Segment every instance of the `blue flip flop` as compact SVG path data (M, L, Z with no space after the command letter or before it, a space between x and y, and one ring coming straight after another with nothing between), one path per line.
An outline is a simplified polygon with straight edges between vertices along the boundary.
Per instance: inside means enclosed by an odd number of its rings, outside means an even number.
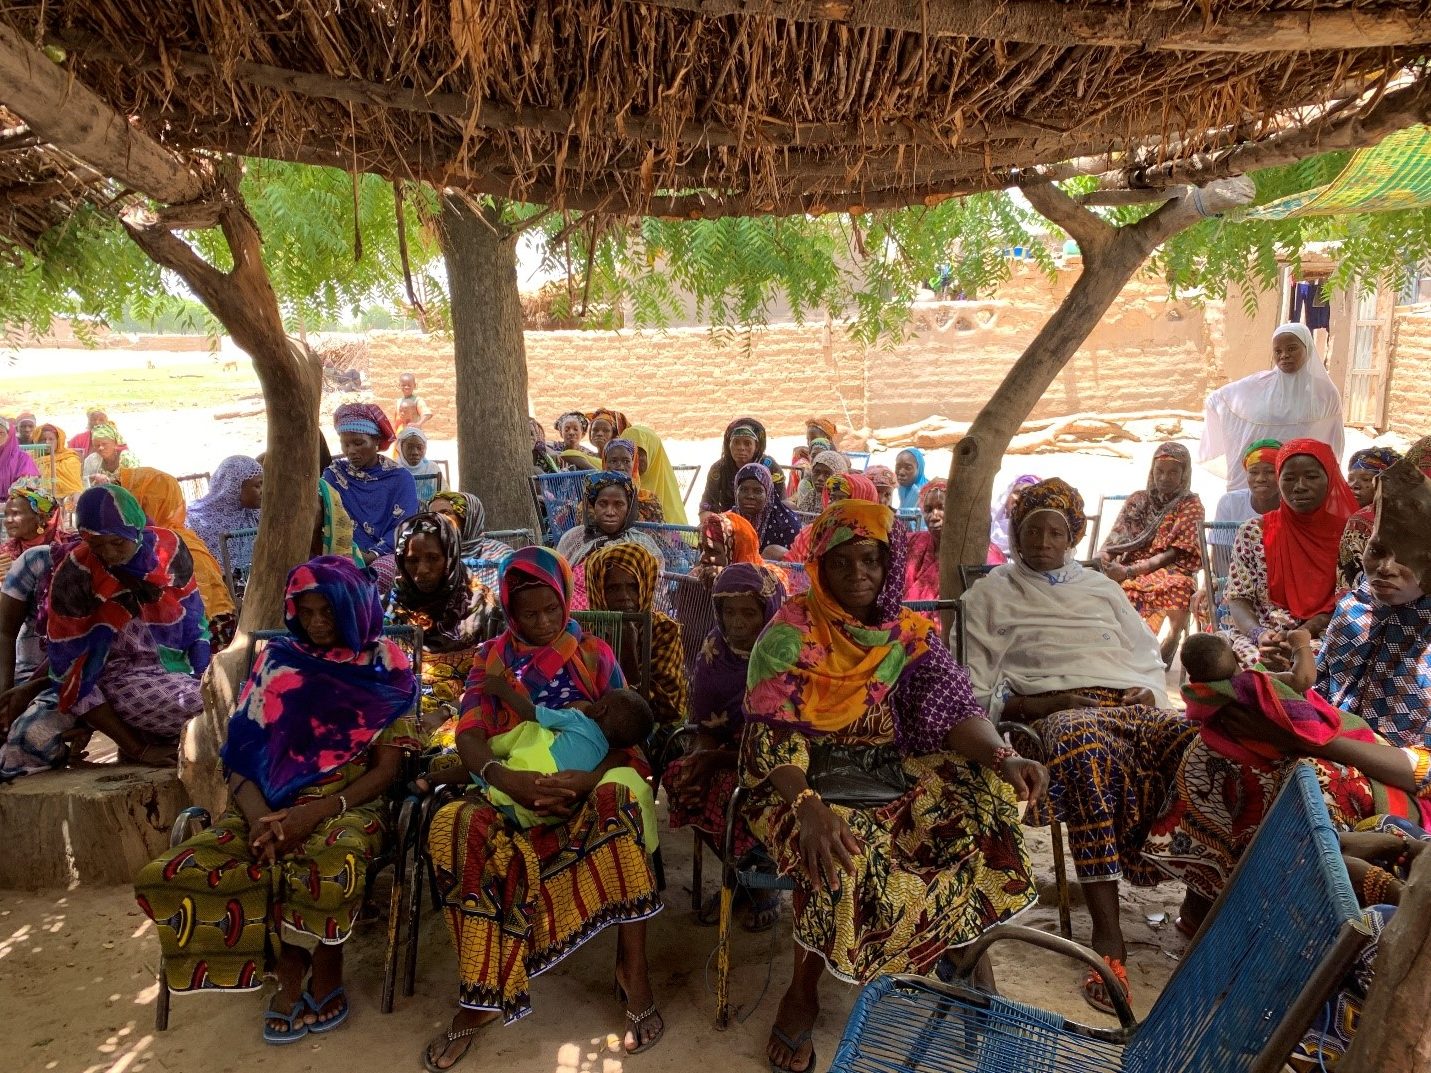
M264 1011L263 1038L269 1045L282 1045L295 1042L304 1038L311 1030L303 1020L309 1010L306 992L304 997L295 1002L288 1014L269 1008ZM283 1020L289 1027L285 1030L275 1030L269 1024L269 1020Z
M341 996L343 1001L339 1012L326 1021L318 1021L308 1027L308 1031L315 1034L321 1034L338 1028L347 1020L351 1012L351 1006L347 999L344 988L341 984L321 1000L315 1000L309 992L304 991L303 1000L316 1018L321 1016L320 1011L335 998Z

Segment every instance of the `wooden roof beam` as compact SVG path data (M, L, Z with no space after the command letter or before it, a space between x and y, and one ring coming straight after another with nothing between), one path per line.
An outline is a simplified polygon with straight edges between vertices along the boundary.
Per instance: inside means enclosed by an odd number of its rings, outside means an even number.
M103 100L6 25L0 23L0 104L21 118L42 139L134 189L167 203L183 203L197 199L205 193L209 180L119 115Z
M1166 8L1141 1L1091 6L1047 0L631 0L636 3L713 18L733 15L813 22L839 22L855 26L1046 45L1146 48L1165 51L1266 53L1399 47L1431 42L1431 14L1392 6L1353 5L1345 8L1302 11L1239 13L1220 22L1206 23L1195 4Z

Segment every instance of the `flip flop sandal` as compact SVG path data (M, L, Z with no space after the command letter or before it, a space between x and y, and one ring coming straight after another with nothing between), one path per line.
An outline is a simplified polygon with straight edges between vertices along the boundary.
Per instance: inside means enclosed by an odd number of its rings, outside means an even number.
M806 1042L811 1042L813 1030L806 1030L793 1039L777 1026L772 1026L771 1034L777 1041L790 1050L793 1062ZM817 1065L816 1052L812 1044L808 1061L804 1069L798 1071L777 1064L772 1060L768 1061L771 1073L814 1073Z
M1177 916L1174 921L1175 928L1181 935L1190 940L1194 938L1198 929L1184 920L1181 916Z
M326 1020L320 1020L308 1026L308 1030L316 1035L331 1031L339 1027L350 1017L351 1005L347 998L344 988L341 984L320 1001L316 1001L308 991L303 992L303 1000L316 1018L321 1016L320 1011L336 998L342 998L342 1003L337 1013Z
M641 1040L641 1026L653 1018L660 1018L659 1010L654 1002L639 1014L633 1014L628 1010L626 1014L634 1039ZM661 1018L661 1026L653 1036L633 1049L626 1051L627 1055L633 1056L649 1050L659 1042L663 1036L666 1029L665 1021Z
M310 1027L303 1021L308 1009L306 998L299 998L287 1014L271 1008L266 1009L263 1015L264 1019L262 1035L265 1042L271 1045L282 1045L292 1043L302 1039L309 1033ZM287 1030L274 1029L268 1022L271 1020L280 1020L287 1023Z
M493 1022L488 1021L471 1028L453 1032L450 1028L429 1042L423 1053L423 1067L429 1073L446 1073L465 1059L472 1046L471 1039ZM439 1066L431 1059L431 1052L435 1044L442 1042L442 1054L452 1043L465 1038L469 1041L466 1047L448 1067Z
M780 896L777 892L769 891L764 900L758 900L753 897L742 922L743 929L752 935L765 932L776 926L780 918L781 910Z
M1103 978L1094 970L1090 969L1082 984L1082 994L1090 1006L1102 1012L1116 1016L1117 1012L1108 997ZM1126 967L1122 961L1105 955L1103 959L1119 982L1125 999L1131 1008L1131 998Z

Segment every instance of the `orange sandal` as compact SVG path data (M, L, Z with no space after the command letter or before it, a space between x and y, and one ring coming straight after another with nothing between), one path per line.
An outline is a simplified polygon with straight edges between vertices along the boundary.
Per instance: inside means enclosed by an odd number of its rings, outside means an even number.
M1082 984L1082 992L1085 999L1093 1008L1111 1015L1116 1015L1116 1011L1107 994L1103 977L1095 970L1090 969ZM1104 960L1121 986L1124 998L1131 1008L1131 999L1127 971L1123 961L1104 955Z

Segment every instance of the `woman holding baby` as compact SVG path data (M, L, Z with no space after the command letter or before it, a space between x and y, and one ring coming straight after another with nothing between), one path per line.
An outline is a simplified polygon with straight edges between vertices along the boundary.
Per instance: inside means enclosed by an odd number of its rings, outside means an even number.
M459 1007L448 1029L428 1044L423 1061L427 1070L448 1070L465 1056L478 1032L497 1021L511 1023L530 1012L529 981L609 926L618 925L616 980L626 999L626 1049L630 1054L653 1046L665 1029L647 977L645 920L661 908L643 829L641 808L627 778L631 768L646 774L640 751L613 749L594 771L563 771L547 776L508 767L497 759L490 741L512 730L522 718L488 679L500 679L535 705L558 709L589 705L625 683L612 649L569 619L573 572L565 560L550 549L536 546L518 550L502 563L499 595L509 625L504 634L480 647L463 698L456 745L465 767L520 806L560 821L524 828L477 794L442 807L433 818L429 845L459 961Z

